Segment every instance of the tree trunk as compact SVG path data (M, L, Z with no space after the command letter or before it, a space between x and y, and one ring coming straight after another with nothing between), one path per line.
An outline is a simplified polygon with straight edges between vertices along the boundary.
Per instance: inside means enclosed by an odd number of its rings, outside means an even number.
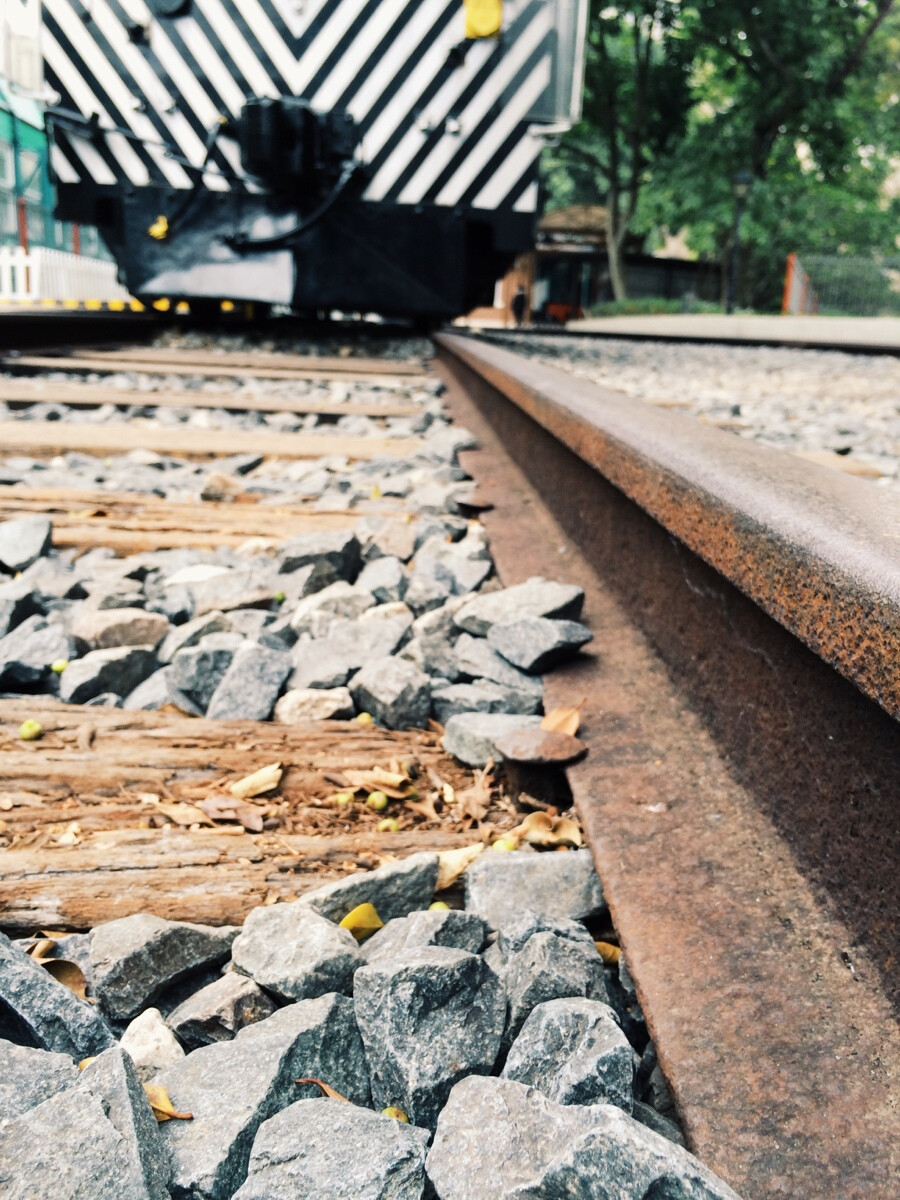
M607 240L607 254L611 285L613 290L614 300L619 301L628 299L623 249L624 235L609 229Z

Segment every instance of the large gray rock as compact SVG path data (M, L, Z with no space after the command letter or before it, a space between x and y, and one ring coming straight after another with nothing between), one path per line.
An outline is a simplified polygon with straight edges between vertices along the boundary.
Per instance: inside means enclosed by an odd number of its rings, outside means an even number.
M301 600L297 605L291 618L291 628L299 635L306 633L319 633L322 618L354 620L376 603L370 591L353 586L342 579L337 582Z
M195 614L199 616L216 611L227 612L234 609L268 607L272 604L273 594L278 590L273 567L262 570L258 562L251 566L228 569L221 573L206 579L199 579L187 585L193 602Z
M294 669L290 679L291 689L339 687L346 683L351 674L371 659L391 655L402 643L409 625L409 619L398 615L384 619L351 621L336 620L327 637L300 641L291 652Z
M476 638L464 632L456 642L455 651L460 674L464 678L486 679L508 689L513 689L540 698L543 692L542 683L511 665L491 648L483 638Z
M510 1049L502 1076L536 1087L548 1097L562 1104L590 1105L596 1103L613 1104L630 1114L633 1101L634 1054L611 1009L607 1005L593 1000L569 998L543 1002L532 1009Z
M0 569L10 574L23 571L50 549L52 538L52 525L50 521L38 516L27 516L0 523Z
M289 690L276 702L273 715L275 722L290 724L312 721L346 719L352 717L355 711L351 694L346 687L322 688L302 688Z
M449 641L437 635L423 635L411 637L399 652L400 657L407 659L429 676L436 677L435 684L440 680L455 682L460 678L460 672L453 646Z
M118 1155L126 1169L129 1188L122 1195L146 1196L150 1200L168 1200L169 1166L155 1117L132 1060L119 1046L107 1050L85 1067L76 1086L77 1091L100 1102L109 1120L119 1133L122 1140Z
M283 685L291 670L291 659L289 652L270 649L255 643L247 643L238 650L210 700L207 712L208 717L218 719L266 720L270 715Z
M372 903L384 923L396 918L405 917L415 910L427 908L433 899L439 873L439 859L436 853L422 852L383 866L373 871L360 872L304 893L296 903L308 907L335 922L339 922L353 909L363 903Z
M476 682L448 684L444 687L432 687L432 710L437 721L445 725L451 717L464 713L500 713L508 711L507 706L508 691L486 680Z
M354 533L347 531L336 530L301 535L282 545L279 552L280 568L281 573L288 574L310 565L330 568L332 579L353 582L359 571L361 563L361 547Z
M49 622L40 615L33 615L25 620L9 634L0 640L0 688L30 687L52 678L51 665L57 659L69 659L72 652L72 642L60 625Z
M109 692L121 696L128 695L155 670L157 663L152 647L139 646L93 651L81 658L71 662L60 677L60 698L70 703L84 703L103 693Z
M156 646L168 633L170 626L165 616L138 608L124 607L92 609L82 606L71 626L71 633L81 651L126 646Z
M38 614L40 607L39 602L32 585L24 579L15 579L0 584L0 638L4 638L10 632L18 627L27 618Z
M529 673L542 673L574 657L583 646L592 640L593 635L587 627L578 622L554 620L540 617L528 617L511 623L495 624L489 629L487 636L488 646L517 668Z
M612 1105L560 1106L540 1092L512 1080L469 1076L455 1086L440 1118L425 1168L440 1200L564 1200L677 1200L740 1200L735 1193L687 1152L644 1127Z
M193 1121L169 1121L160 1128L174 1164L170 1187L175 1200L228 1200L244 1180L254 1137L261 1123L297 1100L322 1095L316 1085L296 1085L296 1078L320 1078L356 1104L368 1105L370 1098L366 1059L354 1017L352 1001L343 996L330 995L291 1004L266 1019L242 1029L233 1040L199 1048L157 1078L167 1089L175 1108L193 1113Z
M602 889L589 852L585 850L566 854L513 852L480 856L467 870L464 877L467 911L475 912L496 928L515 919L522 909L522 896L526 897L529 908L551 917L566 917L578 920L594 915L603 907Z
M237 927L219 927L171 921L146 913L139 913L96 926L91 933L91 954L94 988L102 1009L115 1019L129 1020L147 1006L169 986L193 973L226 960L238 931Z
M471 953L479 953L487 935L487 925L475 915L454 910L414 911L407 918L396 918L389 921L376 933L362 944L361 949L367 963L393 958L407 950L433 946L442 946L465 950Z
M485 713L477 711L455 714L448 719L443 738L444 749L465 764L480 767L485 765L490 758L500 759L494 743L509 732L541 724L540 717L535 715L500 713Z
M156 1074L184 1057L185 1050L164 1020L159 1010L152 1007L143 1011L129 1023L120 1040L120 1047L128 1053L142 1081L149 1082Z
M369 712L378 723L393 729L424 727L428 719L431 703L431 686L429 677L419 670L411 663L400 658L390 656L368 661L350 682L351 694L358 709Z
M356 582L356 586L370 592L378 604L382 604L402 600L410 581L410 573L398 558L388 557L381 557L373 560L364 567Z
M122 705L123 709L131 711L149 711L158 709L170 701L171 695L168 679L169 667L162 667L154 672L125 697Z
M510 949L500 937L499 945L502 961L492 960L504 984L508 998L508 1016L504 1041L507 1045L516 1038L526 1019L537 1005L560 998L579 997L606 1002L608 998L602 962L589 935L577 922L560 921L556 929L539 930L531 934L518 949Z
M357 1021L369 1064L373 1100L376 1107L399 1106L414 1124L433 1129L453 1084L468 1074L491 1071L499 1052L507 1003L501 982L479 955L444 947L425 947L364 966L357 972L354 984L354 1002Z
M349 994L352 990L354 972L364 961L352 934L308 907L293 903L258 907L250 912L232 948L233 967L279 998L286 1001L307 999L333 992Z
M189 697L204 712L244 641L238 633L229 632L205 635L198 643L175 652L168 670L168 684Z
M122 1135L107 1115L101 1102L92 1095L86 1096L72 1087L0 1126L0 1195L7 1200L163 1200L160 1196L149 1193L141 1180L135 1180Z
M172 628L164 639L157 652L159 661L163 663L169 663L179 651L198 644L203 638L211 634L233 632L232 620L222 612L214 610Z
M415 578L426 579L437 583L452 595L464 595L476 591L492 572L493 565L484 542L474 543L474 539L464 538L461 542L449 543L441 537L427 539L417 553L415 560Z
M541 617L577 620L583 607L584 593L580 587L545 580L540 577L532 577L524 583L475 597L458 611L454 619L459 628L474 635L485 636L492 625L512 622L527 617Z
M19 1045L0 1039L0 1122L10 1119L42 1103L57 1093L66 1089L78 1080L79 1072L73 1059L67 1055Z
M42 967L0 933L0 1037L17 1044L65 1054L79 1061L85 1057L96 1055L116 1042L106 1023L93 1007L78 998L70 989L59 983Z
M322 1098L300 1100L262 1124L254 1141L246 1181L235 1195L234 1200L294 1200L306 1196L318 1200L422 1200L425 1181L424 1162L430 1134L426 1131L360 1107Z
M244 1027L265 1019L273 1014L276 1006L271 999L252 979L235 971L228 971L218 979L195 992L173 1010L167 1018L167 1024L186 1048L191 1051L202 1045L231 1040Z

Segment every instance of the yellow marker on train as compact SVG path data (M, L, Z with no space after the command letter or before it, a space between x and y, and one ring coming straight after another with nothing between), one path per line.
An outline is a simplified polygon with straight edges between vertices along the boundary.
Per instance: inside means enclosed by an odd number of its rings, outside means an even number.
M159 215L148 229L148 234L156 240L165 240L168 234L169 228L168 218L164 215Z
M465 18L465 39L474 39L495 37L502 31L502 15L503 5L502 0L464 0Z

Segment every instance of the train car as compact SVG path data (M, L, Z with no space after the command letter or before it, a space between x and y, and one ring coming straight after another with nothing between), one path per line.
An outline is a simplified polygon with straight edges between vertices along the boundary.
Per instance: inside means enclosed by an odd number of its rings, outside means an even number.
M46 83L59 98L46 109L59 218L97 226L117 260L122 282L140 299L235 300L282 304L303 312L335 309L429 318L455 316L484 300L515 255L532 244L538 197L537 162L542 146L579 117L588 0L43 0L42 42Z

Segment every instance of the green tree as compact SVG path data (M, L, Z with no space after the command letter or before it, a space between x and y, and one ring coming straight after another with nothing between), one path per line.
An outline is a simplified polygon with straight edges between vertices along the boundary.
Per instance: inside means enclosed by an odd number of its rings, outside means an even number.
M550 160L547 178L555 203L603 198L607 211L607 246L610 276L615 298L627 296L623 260L624 243L638 213L641 191L653 177L655 166L684 132L691 105L690 52L680 36L680 6L677 0L627 0L621 4L591 0L583 119L563 140Z

